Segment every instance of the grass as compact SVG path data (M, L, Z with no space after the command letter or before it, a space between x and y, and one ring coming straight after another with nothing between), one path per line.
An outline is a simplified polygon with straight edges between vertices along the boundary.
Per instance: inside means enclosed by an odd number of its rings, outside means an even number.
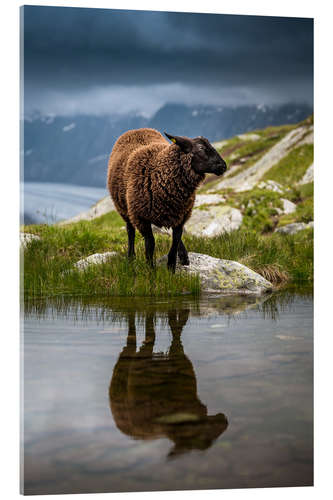
M199 292L199 279L195 276L190 276L184 273L178 273L173 277L164 266L158 266L153 272L144 260L144 243L142 237L137 236L137 259L129 263L126 257L127 247L127 232L121 228L124 224L121 218L114 211L90 222L82 222L66 226L27 226L25 230L41 236L41 240L32 242L24 252L24 292L27 297L50 296L62 294L94 295L145 296L158 296L177 295L188 293L196 296ZM119 256L102 265L91 266L84 272L72 268L74 263L86 256L96 253L104 252L110 249L119 252ZM157 236L157 247L161 237Z
M76 295L137 296L172 296L185 294L198 295L200 290L199 280L197 276L180 273L172 275L165 266L158 266L154 271L147 265L141 253L136 260L129 262L125 255L121 254L104 264L90 266L83 272L72 267L76 260L64 255L59 247L50 247L46 241L38 242L34 241L25 252L24 265L24 289L25 297L43 297L61 295Z
M122 296L152 296L157 297L174 296L187 294L196 295L200 294L200 282L197 276L179 272L174 275L170 273L164 265L159 265L152 271L144 260L144 240L139 234L136 239L136 248L137 258L131 262L126 259L127 243L127 233L122 229L123 223L117 213L111 213L89 222L82 222L66 226L25 226L25 230L41 236L41 240L33 240L24 252L24 266L23 287L26 298L55 296L59 295ZM312 248L313 230L307 230L292 236L274 233L264 236L253 230L242 229L210 239L185 235L184 239L189 251L204 253L215 257L239 261L277 284L288 281L292 283L305 282L312 283ZM91 254L113 250L120 254L107 263L100 265L93 265L83 272L72 267L76 261ZM163 235L156 235L156 259L166 254L170 246L170 237Z

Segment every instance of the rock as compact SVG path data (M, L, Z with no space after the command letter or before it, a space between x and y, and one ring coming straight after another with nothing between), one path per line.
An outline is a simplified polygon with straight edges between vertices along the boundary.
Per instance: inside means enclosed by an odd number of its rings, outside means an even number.
M287 225L277 228L275 231L276 232L287 234L294 234L302 230L309 228L313 228L314 224L313 221L312 221L307 224L302 222L296 223L287 224Z
M204 205L216 205L222 203L224 203L226 200L222 195L218 194L197 194L195 199L194 208Z
M297 184L297 185L301 185L309 183L314 181L314 164L313 164L309 166L303 177Z
M297 147L306 144L313 144L314 142L314 127L312 126L310 126L308 130L308 132L297 145Z
M250 190L260 181L264 174L268 171L284 157L289 153L291 148L297 144L305 135L309 130L309 126L301 126L292 130L276 144L253 165L232 177L225 178L215 186L216 191L228 188L233 189L237 192L241 192Z
M241 226L243 217L239 209L228 206L215 206L205 209L196 209L194 210L190 219L185 225L185 231L191 235L212 237L224 232L230 232L237 229Z
M165 235L172 236L172 230L171 228L167 228L163 227L162 228L158 227L153 224L152 225L152 232L155 234L161 234Z
M37 235L30 233L28 233L20 232L20 248L24 248L23 249L27 247L29 243L35 240L41 240L41 238Z
M297 208L296 204L295 204L289 200L282 198L281 200L283 207L282 209L278 208L276 208L276 212L277 211L279 215L284 214L288 214L293 213L296 209Z
M110 196L106 196L100 200L93 206L89 209L69 219L62 221L57 224L62 225L66 225L72 223L78 222L82 220L88 220L86 221L92 220L105 214L115 210L114 204Z
M281 194L283 193L283 189L282 185L277 182L272 180L267 180L269 181L262 181L258 184L258 188L270 190L278 193Z
M118 255L118 253L114 251L109 252L101 253L96 253L89 256L80 260L76 263L74 265L77 269L84 270L93 264L100 264L104 263L108 261L117 255Z
M297 208L296 204L287 199L282 198L281 200L283 205L283 212L284 214L288 214L293 213L296 209Z
M240 263L233 261L215 258L208 255L191 252L189 252L190 266L182 266L177 259L177 269L193 274L199 274L200 279L203 291L219 293L230 295L261 295L273 290L273 285L260 275ZM167 256L163 256L159 261L160 263L167 262Z
M228 140L221 140L223 141L214 142L213 145L215 149L220 149L225 146L228 142Z
M237 136L238 138L242 140L255 141L259 140L261 138L260 135L253 133L249 133L245 134L241 134Z

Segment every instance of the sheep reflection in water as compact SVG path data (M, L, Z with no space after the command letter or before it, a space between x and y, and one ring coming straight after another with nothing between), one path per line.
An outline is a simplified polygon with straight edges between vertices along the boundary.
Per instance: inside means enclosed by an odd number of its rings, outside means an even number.
M162 437L168 438L175 444L167 456L171 457L194 449L205 450L227 429L228 422L224 414L207 415L207 407L198 399L196 377L191 361L185 354L181 340L181 334L190 314L188 309L168 311L168 323L173 336L168 354L153 354L155 338L154 313L146 313L145 322L145 340L137 353L135 317L135 312L128 313L128 333L126 345L123 349L115 366L109 390L110 405L115 422L120 431L136 439L154 439Z

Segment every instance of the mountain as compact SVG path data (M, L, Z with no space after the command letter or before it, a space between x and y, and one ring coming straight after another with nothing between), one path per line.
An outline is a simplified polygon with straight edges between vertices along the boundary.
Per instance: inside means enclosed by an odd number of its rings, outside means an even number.
M305 104L288 104L277 106L236 106L232 107L222 106L190 106L170 103L165 105L150 118L137 114L95 116L79 115L68 117L35 114L25 117L23 130L24 136L24 149L21 153L24 161L24 181L69 183L89 186L104 187L105 183L108 157L117 138L127 130L145 127L150 127L177 135L186 135L191 137L202 135L213 141L230 138L232 136L272 125L279 125L299 122L312 113L312 108Z
M105 187L105 183L108 158L113 144L117 137L128 129L146 127L146 119L138 115L114 116L104 116L100 117L83 115L70 117L41 116L37 115L24 120L24 181L68 183L88 186Z

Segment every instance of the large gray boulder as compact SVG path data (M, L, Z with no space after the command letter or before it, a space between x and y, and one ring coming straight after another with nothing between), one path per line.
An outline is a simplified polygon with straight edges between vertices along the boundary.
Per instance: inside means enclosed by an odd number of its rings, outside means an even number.
M237 262L229 260L215 258L208 255L191 252L189 254L190 266L183 266L177 261L177 269L189 273L199 275L203 291L231 295L260 295L273 291L273 285L260 275L243 265ZM163 256L159 261L161 263L167 263L167 256Z
M224 232L230 232L237 229L241 226L243 217L240 210L226 205L214 206L203 209L194 209L191 217L185 226L185 232L195 236L199 236L212 237Z

